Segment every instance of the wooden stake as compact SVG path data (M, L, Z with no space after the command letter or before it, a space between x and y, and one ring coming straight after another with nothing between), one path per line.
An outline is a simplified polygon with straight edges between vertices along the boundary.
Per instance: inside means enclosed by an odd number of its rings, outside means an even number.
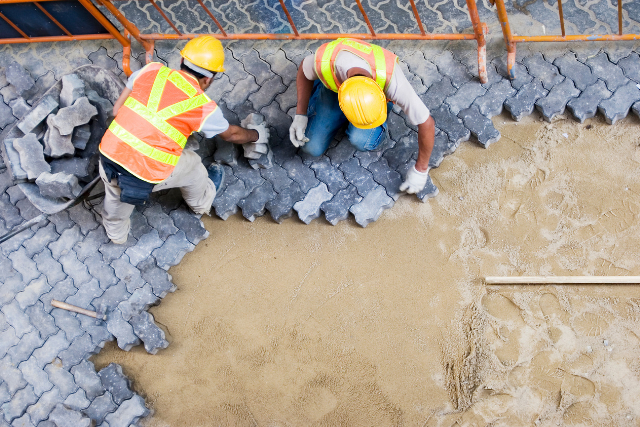
M542 284L640 284L640 276L506 276L502 277L496 276L487 276L485 279L486 284L529 284L533 285Z

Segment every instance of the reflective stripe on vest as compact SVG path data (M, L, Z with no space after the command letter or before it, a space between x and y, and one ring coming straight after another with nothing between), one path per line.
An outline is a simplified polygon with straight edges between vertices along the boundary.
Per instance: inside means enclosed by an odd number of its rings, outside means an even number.
M342 38L323 45L316 51L315 58L315 66L317 75L325 86L332 91L337 92L340 86L335 74L335 60L338 54L342 51L347 51L356 55L366 61L369 65L372 72L372 76L380 88L384 91L392 77L397 57L395 54L376 45L355 40Z
M200 129L204 120L217 109L217 105L201 91L196 80L189 82L181 73L153 62L147 72L152 73L157 70L157 75L139 76L134 83L134 89L123 105L121 120L117 115L111 124L100 145L100 152L139 178L152 183L160 182L168 177L177 163L190 134ZM170 93L177 98L173 104L166 105L165 92L169 81L179 90L172 89ZM146 105L142 102L146 96L144 87L150 88ZM159 110L161 102L166 106ZM127 109L134 113L125 114ZM126 150L122 144L130 147ZM135 87L139 81L141 86Z

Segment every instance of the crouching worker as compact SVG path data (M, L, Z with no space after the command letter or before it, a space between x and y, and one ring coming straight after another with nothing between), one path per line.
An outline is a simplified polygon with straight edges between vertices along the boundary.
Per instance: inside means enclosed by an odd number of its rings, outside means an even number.
M210 36L202 36L189 41L181 52L182 61L180 70L173 70L158 63L151 63L131 75L126 86L113 108L115 118L100 143L100 175L105 185L105 197L102 217L107 236L116 244L126 243L130 227L130 217L135 205L145 204L151 192L179 187L186 203L197 214L209 213L211 206L224 177L224 171L219 164L205 168L199 156L193 151L184 149L187 139L194 132L202 132L207 139L217 135L227 141L245 145L245 155L266 152L269 134L264 124L254 125L247 129L229 124L216 104L204 92L211 84L216 74L224 71L224 50L219 40Z
M378 149L387 136L387 113L392 101L402 109L412 124L418 126L418 157L414 167L410 168L400 190L415 194L423 189L428 179L429 161L434 142L435 124L428 109L415 92L397 64L397 55L376 45L350 39L339 39L321 46L314 55L306 56L299 69L297 76L297 94L298 99L296 115L290 129L290 139L293 144L314 157L323 154L342 125L349 122L346 132L352 145L358 150L367 151Z

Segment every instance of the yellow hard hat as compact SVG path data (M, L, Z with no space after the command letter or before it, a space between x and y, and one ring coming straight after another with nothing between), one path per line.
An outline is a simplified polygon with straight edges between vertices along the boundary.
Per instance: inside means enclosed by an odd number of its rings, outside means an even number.
M206 35L197 37L189 41L181 51L181 56L193 64L204 69L214 72L224 72L224 50L221 43L216 37Z
M339 104L342 111L350 123L356 127L362 129L371 129L381 125L387 120L387 104L386 97L383 91L373 79L362 76L355 76L346 80L340 87L338 93Z

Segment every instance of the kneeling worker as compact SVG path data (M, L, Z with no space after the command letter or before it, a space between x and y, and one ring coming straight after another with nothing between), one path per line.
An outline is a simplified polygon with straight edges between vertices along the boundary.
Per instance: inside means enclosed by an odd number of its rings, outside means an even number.
M306 56L299 69L297 76L297 94L298 99L296 115L290 129L290 138L293 144L313 156L320 156L325 152L340 127L348 121L349 125L346 132L352 145L362 151L376 150L387 137L387 111L393 101L403 110L410 122L418 127L418 157L414 167L410 168L400 190L415 194L423 189L428 179L429 161L434 142L435 123L428 109L415 92L397 64L397 55L376 45L350 39L338 39L320 46L314 55Z
M158 63L151 63L131 75L126 86L113 108L115 118L100 143L100 174L105 186L105 196L102 217L107 236L116 244L126 243L130 227L130 217L135 205L145 204L151 192L172 188L179 188L188 206L197 214L208 213L223 179L224 171L220 165L211 165L207 171L196 152L184 148L188 137L194 132L202 132L207 139L217 135L227 141L245 145L245 156L249 157L267 151L268 131L264 124L247 126L252 130L229 124L216 104L203 92L211 85L216 73L224 71L224 50L219 40L210 36L202 36L189 41L181 52L182 60L180 71L173 70Z

